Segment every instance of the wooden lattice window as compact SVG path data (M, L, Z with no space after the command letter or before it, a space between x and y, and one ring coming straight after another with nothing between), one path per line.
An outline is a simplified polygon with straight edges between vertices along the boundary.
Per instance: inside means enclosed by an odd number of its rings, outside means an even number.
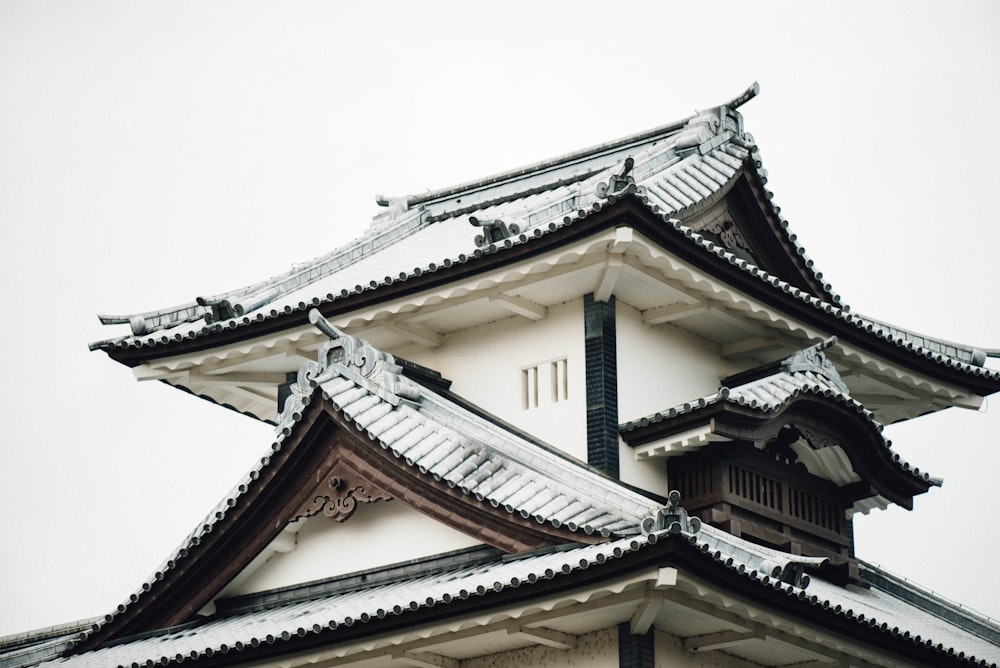
M779 480L751 470L735 465L729 465L729 492L755 503L779 512L783 512L782 484Z
M556 403L566 401L568 397L568 366L566 357L526 367L521 370L522 402L522 407L526 410L537 408L543 403Z

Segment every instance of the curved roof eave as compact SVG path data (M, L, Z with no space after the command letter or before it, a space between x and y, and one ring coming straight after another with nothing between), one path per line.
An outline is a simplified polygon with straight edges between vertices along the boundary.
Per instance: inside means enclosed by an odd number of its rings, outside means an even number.
M661 532L635 538L530 555L517 560L486 564L479 560L421 578L418 588L375 585L337 596L268 606L241 615L205 620L201 623L129 638L120 643L62 659L66 666L117 665L169 665L188 662L214 664L223 653L236 662L310 651L316 648L410 628L417 622L440 622L471 611L500 608L509 602L528 603L538 597L598 586L624 576L636 577L653 568L674 567L682 570L685 586L710 586L741 597L764 615L761 623L774 614L786 616L923 665L994 667L997 657L994 644L968 628L969 611L948 606L947 615L936 615L891 592L865 591L864 595L824 581L821 574L794 578L793 583L767 566L769 559L740 547L752 547L739 539L719 540L710 535ZM791 564L793 572L809 564Z
M312 499L317 471L340 477L341 462L360 479L444 523L508 552L568 542L591 543L640 532L640 522L660 504L585 466L528 441L428 389L401 378L393 359L350 336L340 335L321 346L317 362L304 365L285 410L274 443L256 465L132 596L93 628L77 646L84 651L115 638L182 623L199 610L260 552ZM333 351L353 351L341 357L344 363L331 361ZM313 316L324 332L333 331L320 316ZM525 495L534 486L545 493ZM354 349L366 353L355 358Z
M711 423L713 433L728 437L745 436L745 430L752 430L761 440L773 437L784 423L783 417L810 403L825 406L820 423L832 407L857 426L856 432L866 434L866 443L860 443L851 438L841 446L851 461L856 473L861 473L881 495L906 508L911 508L913 495L927 492L931 486L940 486L941 480L911 465L891 449L891 442L882 436L882 427L862 405L849 397L818 387L802 386L774 405L760 405L742 396L732 396L728 387L719 392L622 425L619 430L624 441L634 447L698 426ZM845 422L838 419L837 423L842 430Z
M231 319L172 336L165 333L138 338L115 339L90 345L92 349L101 349L123 364L135 366L149 360L202 350L307 324L306 311L318 307L328 318L501 266L513 260L544 253L569 239L580 238L599 230L620 225L633 225L684 260L743 291L853 345L907 368L982 395L1000 391L1000 372L956 359L940 351L920 344L902 334L905 330L885 328L875 321L851 313L849 309L826 302L740 258L683 225L643 197L632 192L565 216L560 224L551 223L543 230L537 227L530 236L523 234L458 257L414 269L408 275L346 290L284 308Z

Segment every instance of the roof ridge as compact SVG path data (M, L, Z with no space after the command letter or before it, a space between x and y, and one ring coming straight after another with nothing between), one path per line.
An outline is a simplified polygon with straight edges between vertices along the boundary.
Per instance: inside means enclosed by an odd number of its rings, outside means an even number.
M397 202L405 202L407 207L453 196L457 194L489 187L504 182L518 179L528 174L546 171L555 167L595 157L604 153L622 149L630 145L645 142L657 136L670 134L684 128L690 121L699 117L704 111L724 107L735 109L749 101L759 93L759 84L755 82L739 95L723 104L706 107L683 119L560 155L470 181L416 195L397 197L378 195L375 201L381 206L388 206Z
M932 354L943 354L965 363L977 366L984 366L989 352L978 347L928 335L906 328L863 314L855 313L857 319L875 326L879 334L903 339L926 350ZM954 349L954 353L950 352L948 348Z
M172 307L126 315L99 315L102 324L130 324L134 335L149 334L182 323L204 318L207 325L241 316L287 294L325 277L331 268L342 269L363 259L367 254L381 250L396 243L424 222L420 211L414 211L410 216L381 227L370 228L361 236L317 258L292 265L291 269L255 283L211 296L197 297L195 301ZM249 302L239 299L252 296L257 297Z

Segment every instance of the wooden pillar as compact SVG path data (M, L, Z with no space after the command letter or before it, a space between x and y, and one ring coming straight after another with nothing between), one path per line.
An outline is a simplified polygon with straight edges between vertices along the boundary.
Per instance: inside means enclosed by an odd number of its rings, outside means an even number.
M630 623L626 622L618 625L619 647L619 668L655 668L655 652L654 631L651 627L644 635L632 635L630 628Z
M615 301L613 295L605 302L595 301L593 293L584 297L587 422L587 439L588 463L614 477L619 477L619 451L616 338Z

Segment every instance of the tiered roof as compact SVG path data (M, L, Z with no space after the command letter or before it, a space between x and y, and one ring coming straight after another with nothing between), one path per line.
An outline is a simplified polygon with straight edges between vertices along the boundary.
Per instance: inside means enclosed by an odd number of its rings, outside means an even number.
M569 644L571 634L530 626L515 606L545 599L531 614L563 614L595 588L622 606L599 623L651 624L656 612L632 613L651 588L673 587L662 604L690 607L707 582L761 607L745 616L743 637L708 616L685 618L688 633L662 622L699 651L698 638L726 631L731 644L747 643L746 658L763 663L759 641L767 636L748 619L769 617L774 638L801 637L795 619L923 663L994 665L1000 661L1000 627L862 562L859 580L846 586L829 578L827 559L792 555L762 547L690 519L675 499L638 491L533 439L459 398L367 343L337 330L324 319L481 273L626 223L698 270L890 362L980 395L1000 390L1000 373L985 368L983 351L915 334L850 312L808 258L772 202L757 148L736 110L757 92L756 86L728 103L670 125L478 181L413 197L379 198L385 209L360 240L267 281L169 308L123 316L101 316L106 324L130 324L131 333L93 345L129 366L315 323L330 336L314 362L304 366L277 421L278 437L256 465L128 600L83 633L73 626L0 642L0 666L15 668L46 660L71 666L222 664L330 646L332 659L375 648L388 657L417 652L436 642L441 655L462 658L461 635L434 637L431 627L380 645L357 645L360 638L500 609L506 612L477 623L488 631ZM484 547L228 600L215 597L291 522L320 513L345 520L354 504L394 498L483 542ZM741 411L746 419L777 414L803 399L814 399L856 414L894 488L936 484L892 455L878 425L818 348L722 381L720 391L621 427L628 441L669 439L718 408ZM362 493L349 498L316 488L343 478ZM664 571L676 566L684 574L670 584ZM724 201L732 217L710 215ZM216 613L198 615L214 599ZM851 474L829 467L827 477ZM699 447L689 439L676 448Z
M868 587L833 585L822 578L820 560L774 552L704 527L699 532L662 530L643 536L621 538L594 545L572 545L565 549L545 549L511 558L483 547L294 587L242 597L224 603L216 615L155 633L136 636L97 650L55 661L50 665L120 667L239 661L280 652L296 652L319 646L342 646L330 656L349 656L360 649L349 642L361 636L411 629L410 637L397 647L386 641L382 651L387 657L432 644L446 653L448 638L422 635L420 626L449 616L481 612L486 605L496 610L533 594L549 597L563 593L563 606L573 599L573 587L606 583L608 593L626 591L627 584L613 584L626 573L636 573L652 564L682 563L701 576L727 579L740 585L741 592L779 604L784 611L855 635L858 639L896 649L918 661L940 665L995 666L1000 660L1000 627L866 563L861 572ZM495 614L481 631L484 635L519 623L519 618ZM30 665L10 654L6 667ZM687 598L682 592L673 600L682 604ZM62 644L72 644L71 638L61 637Z
M420 382L420 374L409 374L389 355L337 331L314 310L312 320L333 338L321 347L316 363L303 365L269 451L152 576L114 612L79 636L64 636L8 654L7 666L26 665L66 648L90 650L58 661L66 666L165 665L188 661L238 660L274 650L291 651L347 641L358 636L516 600L609 582L653 564L677 564L702 577L734 579L752 597L778 598L787 610L864 635L873 642L895 644L916 655L961 665L991 665L1000 660L1000 628L866 565L862 571L871 588L833 584L824 576L827 559L794 555L756 545L688 518L675 498L661 499L639 493L587 466L515 433L481 411L460 404ZM312 437L332 426L354 443L337 451L335 459L350 465L335 471L374 486L449 523L434 505L462 517L456 528L472 533L481 525L479 537L501 548L480 548L338 578L217 602L217 613L204 619L194 615L282 526L307 512L315 493L294 474L300 468L313 476L332 437ZM838 378L816 373L827 366L816 349L781 364L783 374L807 374L829 394L837 391ZM740 385L731 396L756 395L764 385L794 394L772 375ZM540 540L533 550L503 554L527 540ZM371 453L383 453L376 466Z
M943 481L911 465L892 450L890 441L882 436L883 426L865 406L853 398L836 368L822 352L836 343L835 336L825 341L803 350L779 362L765 365L722 380L719 391L620 425L621 437L634 448L639 459L676 456L701 449L714 442L750 437L753 424L768 432L775 418L794 404L811 401L824 404L831 413L840 413L841 424L852 420L856 425L854 438L844 441L840 446L850 452L817 446L808 453L810 471L838 485L846 485L864 480L868 483L855 500L855 510L866 512L875 507L885 508L890 501L911 509L913 496L927 491L930 486L940 486ZM725 419L727 414L738 415L739 426Z
M488 178L416 196L378 198L386 210L375 218L366 234L350 244L268 280L225 293L201 297L181 306L128 315L100 317L104 324L131 324L131 334L91 344L127 365L216 346L305 324L307 310L317 307L328 318L431 286L459 279L535 253L599 228L621 222L615 214L630 210L645 233L700 268L851 343L898 363L986 394L1000 389L1000 372L985 368L984 351L922 335L851 313L816 269L771 198L760 153L736 109L757 93L756 85L734 100L675 123ZM701 216L725 199L735 221Z

